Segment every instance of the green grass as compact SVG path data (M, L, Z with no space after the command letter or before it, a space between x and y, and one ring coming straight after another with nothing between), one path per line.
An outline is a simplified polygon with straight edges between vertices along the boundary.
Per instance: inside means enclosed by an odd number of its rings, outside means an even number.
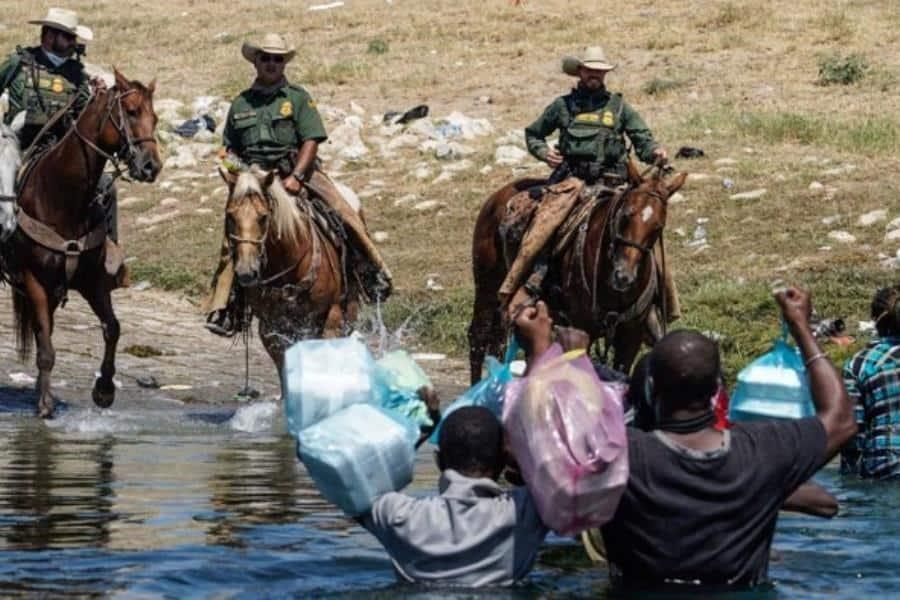
M645 83L641 88L644 93L648 95L661 95L674 90L684 87L687 82L683 80L674 78L662 78L656 77Z
M708 128L723 132L755 138L770 144L789 142L828 147L845 152L870 156L888 156L896 154L900 148L900 121L890 116L866 116L847 118L831 118L788 112L765 112L743 111L728 107L717 110L697 112L689 116L683 124L692 136L697 136Z
M862 54L854 53L845 56L837 52L819 58L818 83L823 86L832 85L849 85L857 83L865 77L870 67L866 58Z
M209 274L164 260L151 260L140 259L128 264L132 282L145 280L149 281L154 285L166 290L183 290L193 294L202 294L208 284ZM210 265L210 274L212 269L216 265Z

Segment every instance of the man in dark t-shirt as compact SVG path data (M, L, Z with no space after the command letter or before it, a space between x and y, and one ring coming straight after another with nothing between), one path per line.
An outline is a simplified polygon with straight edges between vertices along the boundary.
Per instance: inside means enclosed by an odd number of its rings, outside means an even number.
M629 430L629 483L614 517L602 530L613 577L627 584L654 585L677 583L711 585L753 585L767 578L768 558L779 510L788 496L837 453L841 445L855 433L852 408L837 371L816 344L808 322L811 307L809 293L792 288L775 294L783 314L806 361L817 416L795 421L773 421L739 424L726 431L716 430L709 398L715 393L720 366L717 345L696 331L676 331L662 339L651 353L647 392L657 413L657 429L652 432Z

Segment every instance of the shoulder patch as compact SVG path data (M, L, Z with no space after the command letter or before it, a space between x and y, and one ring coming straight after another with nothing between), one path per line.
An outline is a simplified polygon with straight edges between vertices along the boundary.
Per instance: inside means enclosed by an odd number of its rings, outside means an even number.
M279 110L279 114L283 117L290 117L293 113L293 105L290 100L286 100L282 102Z

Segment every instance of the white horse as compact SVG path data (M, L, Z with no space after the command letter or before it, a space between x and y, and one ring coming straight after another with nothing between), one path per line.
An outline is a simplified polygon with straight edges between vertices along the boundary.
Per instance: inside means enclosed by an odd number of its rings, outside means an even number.
M24 123L24 112L20 112L10 126L0 123L0 242L5 242L15 231L17 224L15 212L16 207L15 190L15 180L21 164L21 154L19 144L18 133Z

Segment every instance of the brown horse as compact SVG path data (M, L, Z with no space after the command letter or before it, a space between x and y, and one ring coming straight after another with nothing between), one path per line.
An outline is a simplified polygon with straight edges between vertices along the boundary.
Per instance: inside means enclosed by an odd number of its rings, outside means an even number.
M289 195L275 178L275 171L264 171L255 166L249 170L236 174L221 167L220 172L229 187L225 226L237 283L244 288L247 305L259 321L258 331L261 341L281 374L285 350L296 341L312 338L341 336L356 318L358 307L357 295L347 289L348 283L338 247L327 235L308 203Z
M625 191L593 209L568 246L550 260L547 277L544 283L545 297L556 323L564 323L586 331L592 342L603 337L614 350L614 367L628 372L645 336L645 321L655 294L662 292L655 268L653 247L660 238L666 222L668 197L683 185L687 174L680 174L667 183L658 172L646 181L629 162L629 185ZM473 266L475 293L472 321L469 330L471 379L473 383L480 379L483 360L486 352L499 357L504 335L504 325L497 293L508 269L498 228L506 212L507 203L516 193L546 183L542 180L526 179L511 183L491 195L484 204L476 222L473 243Z
M22 184L19 194L19 227L10 241L9 254L13 262L12 275L16 285L13 295L20 358L28 357L32 334L37 344L38 392L38 414L43 417L51 417L55 408L49 379L55 362L55 350L51 341L55 311L67 297L68 290L74 289L84 297L101 322L105 347L99 378L95 382L91 398L99 407L109 407L114 400L115 353L120 327L113 310L110 293L116 286L116 279L106 272L105 221L92 206L97 185L108 159L126 161L131 178L152 183L162 167L153 132L157 121L152 102L155 83L145 86L136 81L129 81L116 70L114 88L98 88L74 124L54 147L38 159Z

